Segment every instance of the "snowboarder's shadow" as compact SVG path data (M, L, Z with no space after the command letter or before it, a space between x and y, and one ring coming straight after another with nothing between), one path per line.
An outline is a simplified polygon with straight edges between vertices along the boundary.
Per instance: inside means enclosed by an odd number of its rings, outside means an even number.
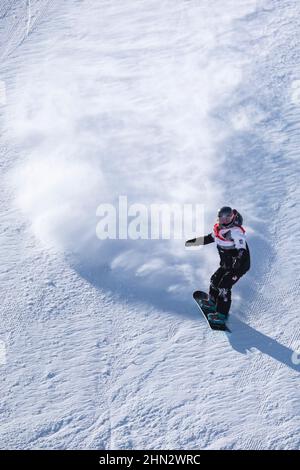
M293 362L293 355L295 352L286 346L258 331L236 318L232 318L230 323L231 323L233 333L228 335L229 342L234 349L240 353L245 354L250 350L254 348L271 357L281 363L298 372L300 372L300 362L296 356Z

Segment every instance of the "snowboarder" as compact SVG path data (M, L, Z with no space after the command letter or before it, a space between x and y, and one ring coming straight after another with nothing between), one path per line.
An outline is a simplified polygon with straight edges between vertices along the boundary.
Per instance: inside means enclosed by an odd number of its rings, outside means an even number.
M250 254L248 245L246 241L245 230L242 226L243 218L237 210L227 206L225 206L218 210L218 217L211 234L186 241L185 246L196 246L209 244L215 242L220 256L220 266L215 273L211 276L208 300L203 301L212 311L206 316L210 322L217 324L224 324L228 317L231 304L231 288L250 268Z

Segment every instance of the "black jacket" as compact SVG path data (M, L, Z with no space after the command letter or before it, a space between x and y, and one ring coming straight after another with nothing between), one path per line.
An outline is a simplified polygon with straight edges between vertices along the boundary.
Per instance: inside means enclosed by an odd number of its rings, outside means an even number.
M235 248L233 249L224 249L218 245L218 250L220 258L220 267L236 272L240 276L246 273L250 268L251 263L250 258L250 252L248 244L246 242L246 249L241 249L239 250ZM215 241L212 235L210 234L203 237L203 245L209 244Z

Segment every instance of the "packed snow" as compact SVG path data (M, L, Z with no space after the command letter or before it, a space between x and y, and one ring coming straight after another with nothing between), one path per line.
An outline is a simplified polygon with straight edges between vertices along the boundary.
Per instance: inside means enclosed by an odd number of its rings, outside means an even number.
M2 0L0 7L0 105L1 230L0 259L1 286L0 353L1 386L0 443L1 449L300 449L300 395L298 383L300 368L299 235L300 57L300 3L296 0L101 0L68 0ZM252 270L234 287L230 321L231 334L210 331L193 300L192 291L208 289L209 278L218 265L218 255L214 246L185 250L183 240L100 240L96 235L98 205L117 204L120 196L127 196L129 204L201 204L204 211L203 234L211 231L219 205L231 205L242 212L251 252Z

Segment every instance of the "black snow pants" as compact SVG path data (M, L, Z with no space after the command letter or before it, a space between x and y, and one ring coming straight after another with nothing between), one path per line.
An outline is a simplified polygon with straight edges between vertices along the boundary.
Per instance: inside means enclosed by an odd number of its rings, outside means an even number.
M231 289L234 284L241 278L243 274L236 274L233 270L229 270L222 267L219 267L215 273L211 276L210 283L209 296L216 304L217 309L216 311L225 315L228 315L230 309L231 303Z

